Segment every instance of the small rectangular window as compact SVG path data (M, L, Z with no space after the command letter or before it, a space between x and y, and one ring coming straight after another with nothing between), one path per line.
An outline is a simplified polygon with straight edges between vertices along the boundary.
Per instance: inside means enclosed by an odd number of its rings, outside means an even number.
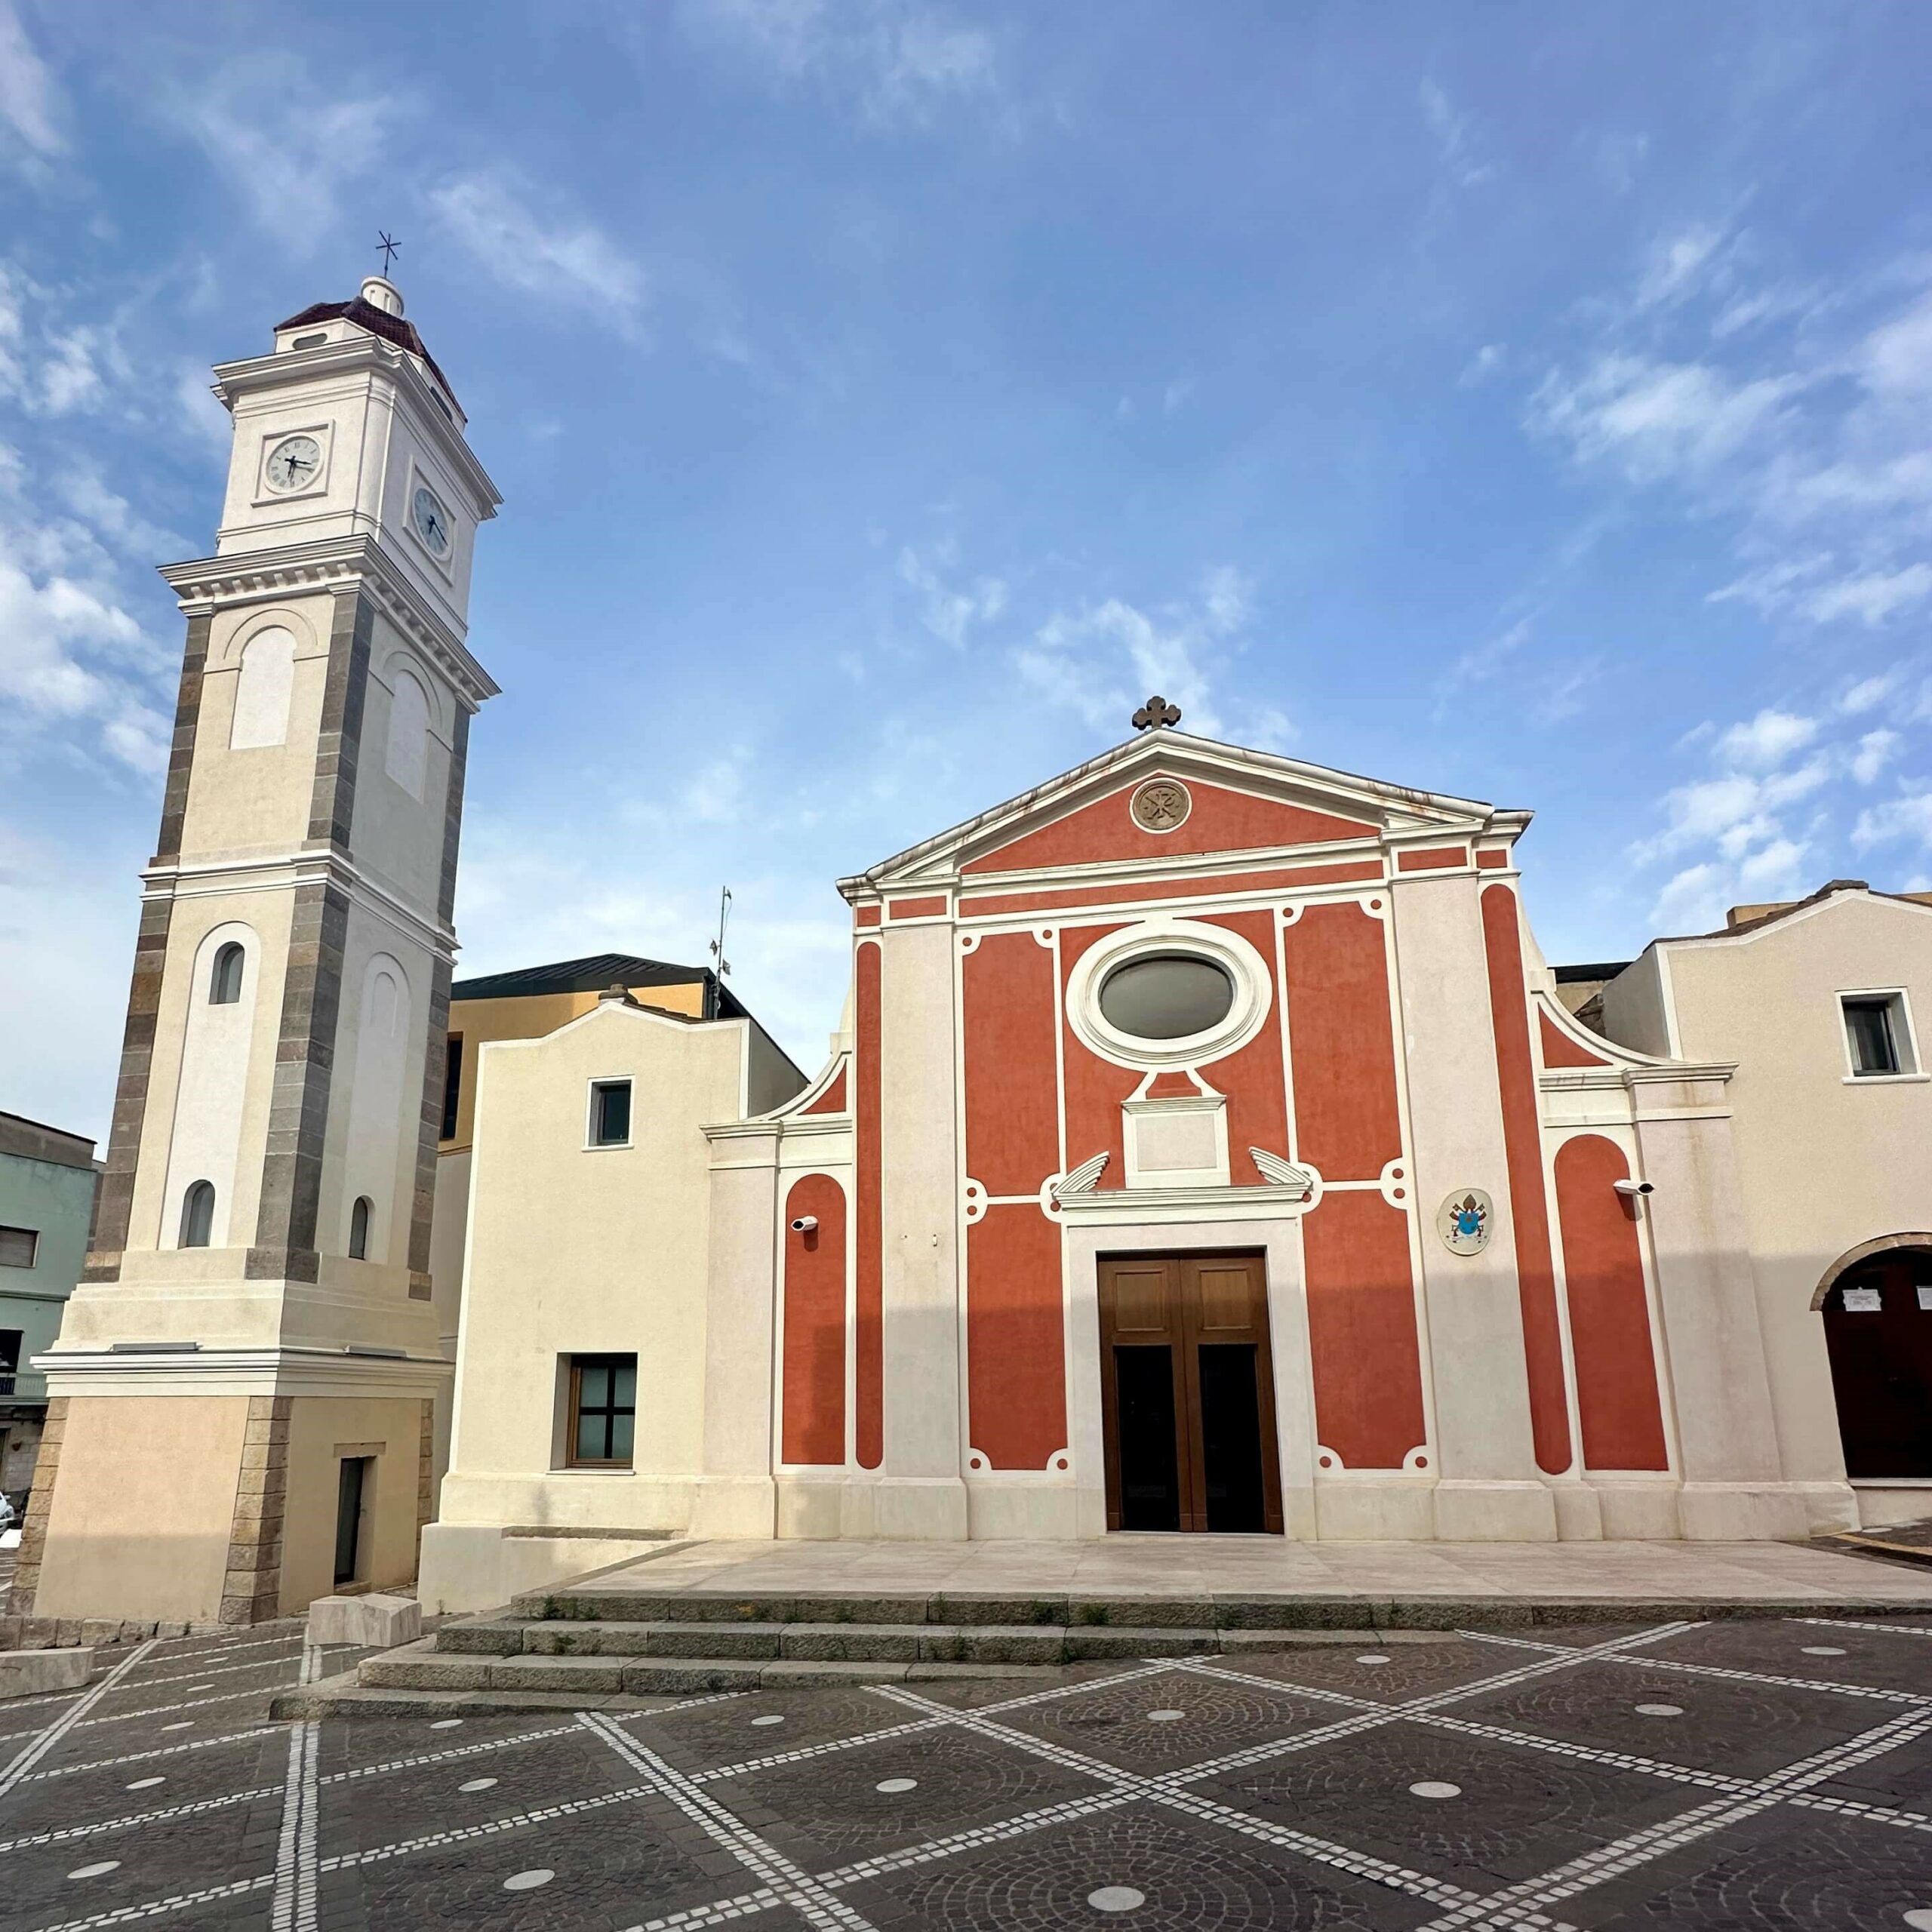
M592 1084L590 1128L591 1144L596 1146L626 1146L630 1140L632 1083L629 1080L598 1081Z
M29 1269L35 1266L37 1255L38 1231L14 1226L0 1226L0 1266Z
M1844 995L1841 1002L1852 1071L1856 1078L1882 1077L1912 1071L1901 995L1896 993Z
M571 1357L568 1460L571 1466L630 1466L632 1460L638 1360L635 1355L583 1355Z
M448 1037L441 1124L440 1137L444 1141L455 1138L457 1129L463 1053L463 1035L454 1034Z

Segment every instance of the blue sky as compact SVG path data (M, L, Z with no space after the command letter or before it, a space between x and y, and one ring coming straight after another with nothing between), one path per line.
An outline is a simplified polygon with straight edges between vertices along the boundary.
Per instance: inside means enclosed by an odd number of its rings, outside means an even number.
M1932 13L1921 5L1484 6L737 0L436 7L0 3L0 1108L105 1131L143 860L152 849L182 623L152 566L210 549L226 444L206 366L265 348L276 320L355 288L380 225L402 239L397 277L507 502L479 546L471 642L504 688L475 730L458 915L467 971L613 948L700 961L722 881L735 891L734 985L803 1062L816 1066L843 995L847 928L830 882L1125 737L1133 706L1158 688L1206 734L1538 812L1523 848L1532 914L1553 958L1604 958L1844 874L1894 889L1932 882Z

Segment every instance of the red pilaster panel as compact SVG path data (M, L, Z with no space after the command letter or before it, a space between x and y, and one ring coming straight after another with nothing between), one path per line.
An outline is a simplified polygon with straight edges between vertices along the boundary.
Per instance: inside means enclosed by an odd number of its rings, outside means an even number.
M1329 1180L1374 1179L1402 1152L1386 945L1382 921L1356 903L1309 905L1283 933L1298 1152Z
M1496 884L1481 892L1481 909L1510 1196L1512 1208L1531 1422L1537 1465L1546 1474L1561 1474L1572 1461L1540 1135L1540 1110L1531 1046L1518 902L1509 888Z
M1556 1152L1555 1173L1585 1467L1602 1471L1663 1471L1668 1466L1650 1318L1634 1205L1616 1192L1614 1183L1629 1176L1622 1149L1602 1136L1583 1135L1566 1140Z
M813 1174L802 1177L791 1187L786 1201L782 1460L796 1464L842 1465L845 1460L846 1205L844 1189L829 1175ZM802 1232L792 1231L794 1220L815 1217L817 1228Z
M1077 1166L1102 1151L1111 1156L1096 1186L1102 1191L1124 1186L1121 1106L1139 1086L1140 1075L1100 1059L1086 1047L1069 1024L1063 1027L1066 1158L1070 1166ZM1061 931L1063 989L1081 955L1089 947L1121 928L1118 923Z
M1426 1440L1407 1216L1373 1191L1327 1193L1302 1224L1318 1439L1350 1469L1400 1468L1407 1454Z
M1059 1166L1058 1100L1055 1047L1055 995L1054 954L1027 932L987 934L961 961L965 1093L965 1172L994 1196L1032 1194Z
M879 1467L883 1454L882 1247L881 1112L881 961L880 946L868 943L857 947L855 1056L857 1185L856 1324L856 1451L860 1465L869 1470Z
M1226 1096L1231 1176L1238 1182L1256 1178L1247 1149L1254 1146L1285 1156L1287 1150L1286 1097L1280 1035L1281 989L1277 985L1267 1018L1256 1036L1236 1051L1204 1067L1203 1077ZM1223 927L1250 942L1273 975L1273 935L1278 915L1271 909L1212 917L1204 922Z
M1060 1230L1032 1204L989 1206L983 1219L967 1229L969 1441L995 1469L1038 1470L1066 1443Z

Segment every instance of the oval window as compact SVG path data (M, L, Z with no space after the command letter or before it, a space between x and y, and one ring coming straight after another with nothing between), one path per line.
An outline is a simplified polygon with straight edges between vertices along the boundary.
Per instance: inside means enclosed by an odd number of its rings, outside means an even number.
M1137 956L1108 973L1100 987L1097 1000L1102 1015L1119 1032L1140 1038L1168 1041L1209 1031L1225 1020L1234 1005L1235 986L1229 972L1219 964L1199 955L1169 953Z

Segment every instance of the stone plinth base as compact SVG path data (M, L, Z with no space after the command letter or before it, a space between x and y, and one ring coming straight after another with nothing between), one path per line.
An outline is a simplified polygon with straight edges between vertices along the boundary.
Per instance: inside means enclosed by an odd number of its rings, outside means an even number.
M308 1607L307 1641L318 1645L349 1645L368 1648L389 1648L416 1641L422 1634L421 1604L415 1598L372 1592L357 1596L331 1596L317 1598Z
M80 1688L86 1684L91 1672L94 1652L88 1648L63 1648L0 1652L0 1700Z

